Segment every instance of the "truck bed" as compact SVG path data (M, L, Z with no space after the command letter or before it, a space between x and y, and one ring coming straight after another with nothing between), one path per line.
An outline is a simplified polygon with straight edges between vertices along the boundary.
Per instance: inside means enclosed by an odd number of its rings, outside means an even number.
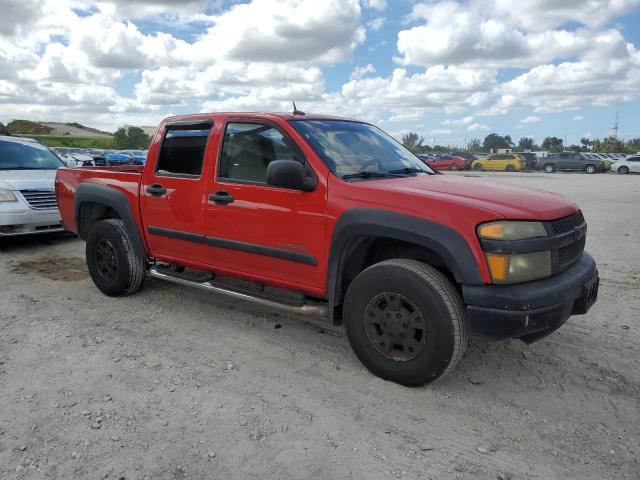
M94 167L72 168L60 168L57 172L55 184L59 207L63 224L67 230L78 233L75 216L75 197L79 185L83 183L90 183L104 185L124 193L131 206L131 210L138 222L140 218L139 211L139 187L144 166L129 165L125 166Z

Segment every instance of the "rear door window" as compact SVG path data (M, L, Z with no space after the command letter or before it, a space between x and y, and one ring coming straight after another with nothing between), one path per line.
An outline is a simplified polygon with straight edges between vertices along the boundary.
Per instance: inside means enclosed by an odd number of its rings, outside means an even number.
M205 151L211 128L186 129L168 129L166 133L161 146L155 173L160 176L172 176L193 178L201 175Z

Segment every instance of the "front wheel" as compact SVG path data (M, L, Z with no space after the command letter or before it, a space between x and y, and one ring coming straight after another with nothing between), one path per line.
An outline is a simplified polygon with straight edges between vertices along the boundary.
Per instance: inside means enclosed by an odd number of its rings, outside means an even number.
M587 165L585 168L585 172L588 174L594 174L596 171L596 167L593 165Z
M629 173L629 168L625 166L622 166L618 168L618 173L622 175L625 175Z
M544 171L547 173L553 173L555 170L554 166L551 164L545 164L544 167Z
M91 277L97 287L105 294L109 296L127 295L137 292L142 286L146 273L146 261L137 255L134 250L123 223L121 219L107 219L96 222L92 227L88 235L86 246L86 262Z
M516 168L512 165L510 164L506 166L505 171L510 172L515 172L516 170Z
M451 171L458 171L458 167L456 165L452 165L450 168Z
M407 386L417 386L432 382L444 376L456 366L462 358L468 342L468 326L464 307L460 294L443 274L430 266L418 261L406 259L394 259L375 264L360 273L349 286L344 304L344 324L349 341L357 357L374 375Z

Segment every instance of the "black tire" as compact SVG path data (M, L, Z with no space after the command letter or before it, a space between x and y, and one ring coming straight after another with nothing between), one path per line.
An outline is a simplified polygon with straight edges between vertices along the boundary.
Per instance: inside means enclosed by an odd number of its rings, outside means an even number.
M592 174L596 173L597 170L595 165L589 164L590 165L586 165L585 170L586 173L588 174Z
M473 166L473 170L478 171L482 171L484 170L483 165L478 163Z
M622 166L618 168L618 173L622 175L625 175L629 173L629 168L625 166Z
M510 164L505 167L505 171L510 172L515 172L516 170L516 168L512 165Z
M142 287L146 274L146 261L137 255L134 250L122 221L118 219L108 219L96 222L92 227L87 238L86 249L86 263L92 279L97 287L105 294L109 296L116 296L127 295L137 292Z
M406 259L393 259L376 264L362 271L350 284L344 303L343 318L348 339L357 357L372 373L382 378L407 386L418 386L435 381L450 372L462 359L468 343L468 328L464 305L459 293L445 276L431 266L418 261ZM407 342L415 347L395 344L394 335L398 342ZM391 343L385 345L384 338L392 338ZM379 314L371 310L372 305L379 310ZM392 301L400 307L391 307ZM374 317L377 321L366 321Z
M551 173L555 172L555 168L553 164L548 164L548 163L544 165L543 170L547 173Z
M458 167L456 165L452 165L450 168L451 171L458 171Z

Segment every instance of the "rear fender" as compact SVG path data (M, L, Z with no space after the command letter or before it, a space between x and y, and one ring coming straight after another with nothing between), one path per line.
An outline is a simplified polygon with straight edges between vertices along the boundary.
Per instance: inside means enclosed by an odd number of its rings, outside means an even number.
M88 234L88 229L84 228L80 217L82 205L86 203L93 203L106 206L114 210L123 222L130 239L137 255L143 258L149 257L142 239L129 202L125 194L115 189L101 185L90 183L81 183L77 189L75 199L75 215L77 232L80 237L85 240Z

